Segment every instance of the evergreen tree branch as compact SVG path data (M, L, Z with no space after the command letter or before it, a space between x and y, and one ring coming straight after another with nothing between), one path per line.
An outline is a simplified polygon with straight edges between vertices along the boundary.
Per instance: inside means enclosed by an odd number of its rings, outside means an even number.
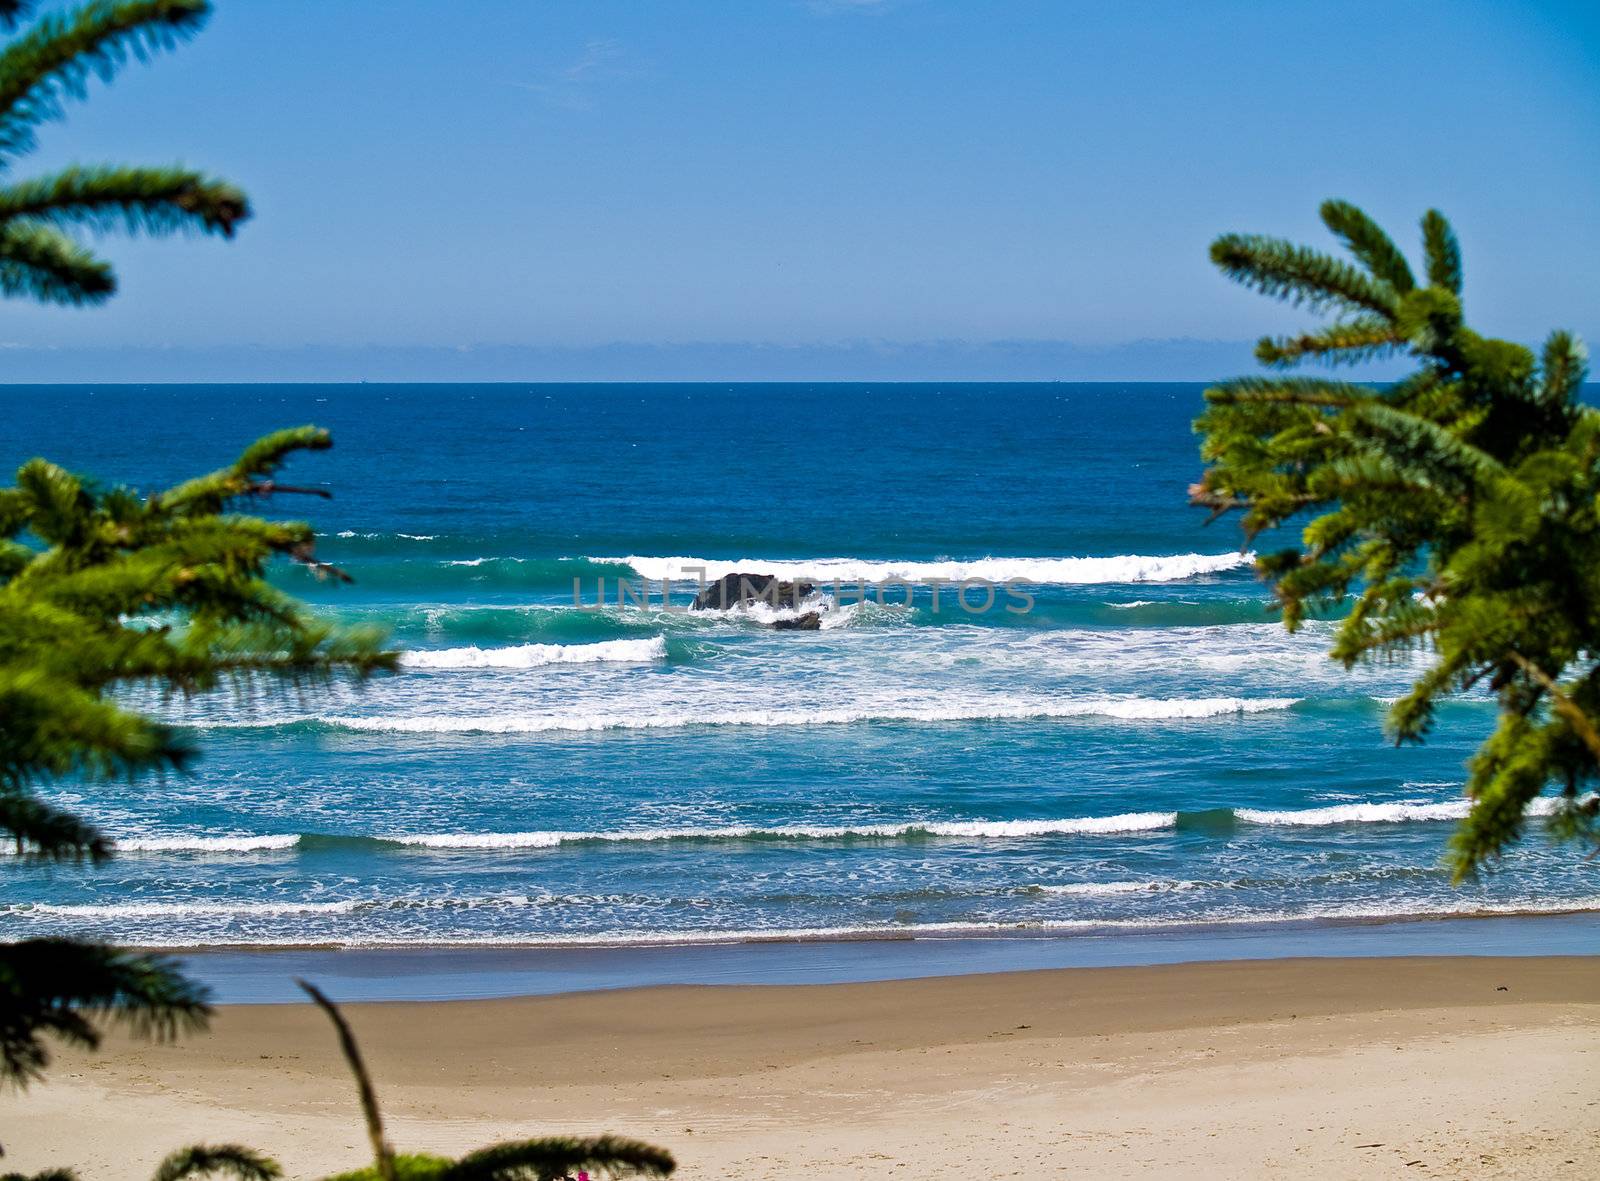
M1393 288L1350 265L1313 250L1280 240L1257 235L1225 234L1214 241L1210 250L1212 262L1232 279L1282 301L1319 310L1330 306L1368 312L1386 320L1393 319L1399 301Z
M97 1046L101 1036L93 1021L125 1025L136 1036L162 1041L204 1025L211 1013L205 989L183 978L173 963L161 957L128 953L94 944L65 939L35 939L0 945L0 1080L18 1085L39 1077L50 1059L43 1038L49 1036L88 1048Z
M0 795L0 833L9 834L18 856L45 861L87 861L98 865L111 857L111 842L93 826L69 813L28 796L7 792Z
M251 216L247 197L236 186L181 167L156 168L71 166L53 175L25 180L0 189L0 223L21 219L62 226L83 224L102 231L121 225L130 232L160 236L192 228L232 237L237 226Z
M32 459L18 468L16 489L19 499L17 509L21 522L46 544L54 546L77 545L85 540L92 514L92 501L79 479L59 466L42 459Z
M1190 500L1217 513L1241 507L1246 536L1305 517L1297 543L1258 556L1257 571L1271 583L1284 625L1293 631L1312 610L1354 602L1330 651L1348 666L1426 650L1435 658L1388 715L1388 733L1401 742L1424 740L1442 700L1485 684L1494 694L1499 724L1471 761L1467 792L1474 804L1451 844L1450 861L1458 880L1496 861L1525 832L1528 805L1550 785L1559 785L1564 802L1546 827L1551 837L1600 842L1600 798L1578 793L1600 775L1600 485L1600 414L1579 401L1587 355L1570 333L1552 333L1539 358L1518 343L1479 336L1462 320L1460 248L1448 223L1434 210L1422 219L1428 286L1418 288L1393 243L1359 209L1335 201L1322 207L1325 220L1373 275L1353 275L1310 251L1271 239L1233 235L1219 240L1212 253L1226 272L1268 294L1329 309L1343 317L1321 331L1262 344L1258 356L1269 365L1407 346L1421 364L1413 374L1380 392L1336 383L1326 389L1269 376L1226 383L1207 391L1207 408L1196 421L1207 467Z
M1390 458L1397 459L1402 455L1417 462L1417 483L1429 483L1435 472L1448 472L1464 480L1489 482L1507 477L1506 469L1486 452L1457 436L1445 428L1422 417L1380 403L1365 403L1354 408L1354 412L1363 423L1376 431L1385 445L1398 445L1406 450L1399 454L1388 453Z
M1331 364L1354 364L1380 357L1404 346L1408 342L1388 322L1376 317L1361 317L1348 322L1335 324L1318 333L1306 333L1292 337L1261 337L1254 353L1263 365L1288 366L1308 358L1323 360Z
M0 292L7 296L27 296L43 302L72 306L103 303L116 289L116 282L109 265L52 226L27 222L12 222L0 226Z
M19 671L0 665L0 784L14 789L35 780L81 774L99 778L130 777L138 773L182 768L193 754L193 747L173 728L130 713L67 681L26 669Z
M194 1145L175 1151L164 1158L153 1175L152 1181L184 1181L188 1177L225 1174L243 1181L272 1181L281 1176L282 1170L275 1162L251 1149L237 1145Z
M304 450L311 451L327 450L332 444L330 433L312 425L275 432L253 443L233 465L187 482L159 495L155 500L162 511L181 514L214 514L220 512L230 501L243 496L270 494L277 486L266 478L278 471L293 453Z
M1429 210L1422 219L1422 225L1429 283L1457 296L1461 294L1463 283L1462 260L1458 241L1450 224L1438 210Z
M364 1064L352 1031L337 1006L312 984L298 977L295 982L329 1018L336 1030L341 1050L356 1080L360 1104L373 1152L376 1171L381 1181L396 1181L394 1150L386 1138L373 1084Z
M1587 374L1587 350L1581 341L1567 331L1555 331L1548 337L1543 350L1541 365L1543 380L1540 386L1540 400L1548 404L1563 405L1577 401Z
M1279 403L1322 408L1341 409L1375 399L1375 392L1370 388L1351 383L1312 378L1264 378L1251 376L1223 381L1207 389L1204 396L1209 403L1224 405L1247 403Z
M496 1145L467 1154L444 1171L438 1181L554 1181L582 1170L610 1176L642 1175L663 1178L672 1174L677 1164L669 1153L648 1144L609 1135L591 1138L551 1137Z
M1523 672L1549 696L1553 707L1568 723L1600 764L1600 732L1595 723L1551 676L1521 653L1511 648L1506 654Z
M1408 263L1391 238L1363 211L1348 202L1330 199L1322 204L1320 211L1323 222L1367 268L1377 280L1386 284L1401 296L1414 289L1415 281Z
M61 117L66 98L83 98L91 74L107 81L130 55L142 60L156 52L166 50L199 31L211 13L208 0L93 0L71 11L47 15L0 52L0 160L30 150L36 143L35 128L42 122Z

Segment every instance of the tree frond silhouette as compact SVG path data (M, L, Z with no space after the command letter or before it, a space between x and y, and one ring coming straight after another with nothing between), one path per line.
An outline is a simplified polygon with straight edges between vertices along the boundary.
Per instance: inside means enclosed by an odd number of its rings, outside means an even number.
M1257 358L1281 371L1311 360L1333 365L1403 352L1418 363L1414 373L1386 387L1280 373L1220 383L1206 392L1208 407L1196 422L1207 467L1190 500L1218 516L1236 511L1251 542L1298 523L1298 542L1260 553L1257 570L1272 583L1283 621L1292 631L1312 613L1346 608L1331 654L1348 666L1424 651L1435 661L1388 714L1387 731L1396 742L1421 742L1432 729L1441 699L1481 687L1495 696L1499 723L1466 768L1471 810L1452 840L1448 860L1458 881L1491 864L1524 835L1527 809L1536 796L1554 788L1553 835L1600 847L1600 804L1588 788L1600 775L1600 413L1578 400L1588 361L1582 344L1567 331L1552 332L1538 357L1520 344L1479 336L1462 317L1462 252L1450 223L1434 209L1422 217L1425 286L1388 235L1354 204L1332 200L1321 206L1324 223L1354 256L1354 263L1272 238L1228 233L1212 244L1212 258L1227 276L1280 300L1335 314L1332 322L1302 335L1262 340Z

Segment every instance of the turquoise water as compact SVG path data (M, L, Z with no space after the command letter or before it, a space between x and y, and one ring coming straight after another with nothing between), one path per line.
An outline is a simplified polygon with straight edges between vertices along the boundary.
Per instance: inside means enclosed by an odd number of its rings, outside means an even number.
M134 691L132 699L195 727L206 754L192 774L163 783L62 785L55 792L118 838L123 855L100 871L1 865L0 933L12 937L71 931L149 945L653 944L803 937L995 934L1089 936L1212 929L1303 930L1306 923L1600 909L1598 867L1546 842L1536 819L1529 842L1482 882L1454 889L1439 866L1467 757L1493 719L1486 700L1453 703L1428 747L1394 750L1382 740L1381 713L1417 665L1344 672L1324 657L1329 623L1290 638L1273 622L1228 522L1205 528L1184 497L1199 465L1189 427L1199 386L503 386L9 387L1 464L38 452L100 477L151 486L221 463L261 431L312 420L335 430L336 450L296 462L293 481L327 483L336 497L285 506L314 520L323 554L357 579L338 589L285 569L281 583L343 619L384 622L409 651L406 672L363 688L297 693L266 687L181 705ZM815 576L819 631L774 631L771 609L687 613L698 569ZM860 579L907 580L878 602L852 602ZM649 604L617 603L617 580L653 579ZM963 607L948 584L965 578L1000 583L992 609L975 581Z

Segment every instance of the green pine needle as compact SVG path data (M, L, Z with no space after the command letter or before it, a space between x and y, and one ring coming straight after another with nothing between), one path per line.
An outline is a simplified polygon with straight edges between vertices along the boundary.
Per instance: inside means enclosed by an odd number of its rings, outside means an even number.
M1355 206L1331 200L1321 208L1324 220L1366 271L1275 239L1229 234L1212 245L1212 258L1227 276L1283 301L1333 311L1340 317L1320 331L1261 342L1257 357L1273 367L1308 359L1361 359L1406 348L1419 361L1417 372L1387 388L1282 376L1241 378L1212 387L1197 425L1207 469L1190 496L1214 515L1238 511L1247 536L1297 525L1300 544L1260 556L1257 569L1272 585L1285 625L1293 629L1313 613L1348 607L1330 654L1347 666L1426 651L1434 661L1389 713L1388 732L1399 743L1425 740L1443 698L1484 686L1495 695L1500 723L1469 764L1465 791L1474 804L1449 847L1448 864L1458 880L1483 871L1526 834L1529 802L1553 790L1556 806L1548 834L1600 848L1600 803L1589 793L1600 780L1600 567L1600 412L1578 400L1588 355L1571 333L1553 332L1539 357L1519 344L1479 336L1462 321L1460 246L1443 216L1432 210L1422 219L1428 286L1419 288L1393 241Z

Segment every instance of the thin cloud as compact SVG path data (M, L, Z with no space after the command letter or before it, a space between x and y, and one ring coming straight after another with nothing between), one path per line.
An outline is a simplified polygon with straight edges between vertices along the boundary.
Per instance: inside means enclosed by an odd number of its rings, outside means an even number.
M634 72L625 67L626 52L617 41L609 39L593 39L586 43L582 52L577 58L565 66L548 71L540 80L526 82L515 82L510 84L538 95L549 105L570 110L588 110L592 108L595 87L609 80L629 77Z

